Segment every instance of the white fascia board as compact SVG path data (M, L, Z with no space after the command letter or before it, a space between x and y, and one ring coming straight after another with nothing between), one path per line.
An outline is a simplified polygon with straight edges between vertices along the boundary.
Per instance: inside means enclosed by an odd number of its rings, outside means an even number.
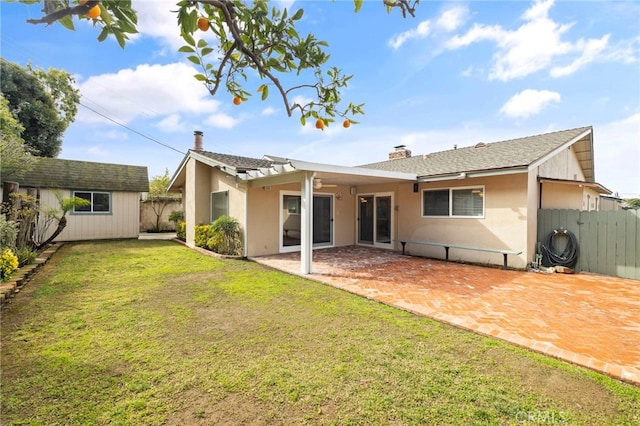
M542 164L558 154L589 134L591 134L591 141L590 145L591 151L591 156L593 159L593 140L592 130L591 128L578 135L547 154L529 165L528 170L530 171L534 170Z
M342 166L308 162L288 159L289 162L295 169L316 172L321 172L343 174L362 176L379 177L392 179L416 181L417 175L413 173L399 172L389 171L359 167Z
M516 167L518 168L501 169L471 172L465 172L443 175L430 177L431 176L418 177L418 182L435 182L453 180L461 180L473 178L497 176L515 174L524 173L528 172L527 167ZM461 178L460 173L464 173L465 177Z
M254 177L250 175L247 175L247 179L250 183L251 187L258 187L275 185L279 185L291 183L300 183L304 176L304 171L296 171L287 173L275 174L267 176Z

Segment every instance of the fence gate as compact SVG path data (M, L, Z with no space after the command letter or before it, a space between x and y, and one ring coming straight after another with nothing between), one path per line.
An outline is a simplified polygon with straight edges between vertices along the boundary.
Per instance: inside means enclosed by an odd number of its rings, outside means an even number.
M564 228L575 234L579 245L579 251L578 262L576 266L577 271L591 272L606 275L640 280L640 210L597 211L564 210L554 209L543 209L538 211L538 241L544 243L547 239L549 234L556 229Z

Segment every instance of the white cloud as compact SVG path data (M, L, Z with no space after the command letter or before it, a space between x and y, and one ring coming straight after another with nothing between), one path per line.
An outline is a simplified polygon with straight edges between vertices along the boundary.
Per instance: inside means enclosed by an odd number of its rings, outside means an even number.
M577 50L581 52L581 56L573 61L571 64L562 67L556 66L551 69L550 74L553 77L560 77L572 74L595 60L607 46L609 38L609 35L604 35L601 39L579 40L576 45Z
M216 113L210 115L204 122L205 124L220 128L229 129L233 128L240 121L226 114L222 113Z
M500 112L510 117L517 118L525 118L538 113L546 106L553 102L560 102L561 97L559 93L546 90L539 90L527 89L514 95L506 102L500 110Z
M444 31L449 32L457 30L467 20L469 13L468 8L460 6L455 6L444 11L436 21L436 26Z
M167 132L183 132L186 127L186 123L181 118L180 114L174 113L176 114L171 114L162 119L157 125L160 130Z
M102 113L124 124L140 117L155 118L180 113L190 113L194 115L210 114L217 111L219 102L212 99L205 88L193 78L195 70L182 62L164 65L140 65L133 69L123 69L116 73L92 76L78 85L84 99ZM76 121L85 122L104 122L101 117L81 109Z
M433 22L430 20L423 20L414 28L395 35L388 41L388 45L395 50L399 49L406 42L412 40L417 40L426 38L439 31L444 32L449 32L454 31L462 25L467 20L469 12L467 8L462 6L456 6L445 9Z
M595 180L623 198L636 198L640 196L640 112L637 112L621 120L594 126L594 151L596 159L595 166Z
M180 30L177 24L177 14L170 11L177 10L175 3L167 2L161 5L157 2L153 1L137 1L134 6L138 15L138 29L141 35L156 38L161 40L163 44L174 50L176 50L186 43L180 36Z
M554 4L554 0L536 0L533 4L521 17L524 24L512 31L497 25L488 25L476 24L466 33L452 37L445 45L449 49L457 49L484 41L494 42L498 49L493 56L493 64L488 79L504 81L521 78L546 68L552 67L551 72L552 77L566 76L573 73L590 63L601 58L608 44L609 36L605 35L599 39L581 39L575 42L565 41L561 38L572 28L573 23L561 24L554 21L547 15ZM557 66L553 62L572 55L577 56L569 65Z
M268 116L273 115L278 111L276 108L272 107L267 107L262 110L261 114L264 115Z
M406 42L413 39L418 39L425 38L430 34L431 23L428 19L424 21L420 22L416 28L401 33L393 36L388 42L389 46L396 50L398 49Z

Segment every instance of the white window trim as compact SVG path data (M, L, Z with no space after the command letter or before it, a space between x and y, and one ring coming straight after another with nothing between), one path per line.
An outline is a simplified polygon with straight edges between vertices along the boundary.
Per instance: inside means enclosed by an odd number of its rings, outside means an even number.
M75 215L109 215L113 214L113 199L112 192L108 191L92 190L71 190L71 196L76 198L76 193L91 193L91 211L76 211L75 205L71 213ZM107 194L109 198L109 211L94 211L93 209L94 201L93 203L94 194Z
M484 219L486 215L486 194L485 185L472 185L474 186L454 187L428 188L423 188L421 196L421 217L425 218L442 219ZM481 189L483 194L482 201L483 201L482 208L482 216L469 216L453 215L453 191L460 190L467 190L470 189ZM447 189L449 192L449 207L447 216L439 215L424 215L424 193L431 191L442 191Z
M283 201L284 195L302 196L301 191L279 190L279 211L278 218L279 252L281 253L301 251L301 245L291 246L284 246L283 234L281 229L283 222L283 212L285 207ZM332 243L330 244L322 243L324 244L314 244L313 248L326 248L335 246L335 220L332 220L331 224L332 230ZM332 198L332 217L335 218L335 211L336 207L335 202L335 194L328 192L318 192L314 191L312 195L329 196ZM299 213L291 213L294 214L301 214Z

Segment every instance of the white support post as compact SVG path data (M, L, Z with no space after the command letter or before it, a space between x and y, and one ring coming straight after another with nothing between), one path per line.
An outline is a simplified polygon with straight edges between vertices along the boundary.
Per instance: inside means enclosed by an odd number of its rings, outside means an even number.
M313 240L313 182L315 173L306 171L301 183L301 252L300 256L301 262L301 274L310 274L312 270Z

